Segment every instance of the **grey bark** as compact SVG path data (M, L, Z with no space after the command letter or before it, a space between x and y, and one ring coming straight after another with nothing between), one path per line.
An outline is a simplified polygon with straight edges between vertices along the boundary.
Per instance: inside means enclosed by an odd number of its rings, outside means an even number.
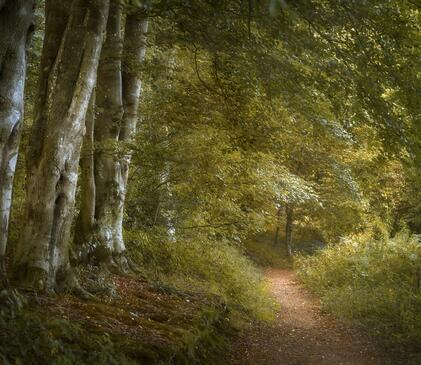
M132 142L137 127L139 103L142 89L141 86L141 81L139 73L139 68L145 57L147 45L147 40L148 22L146 9L141 9L136 12L128 15L125 27L125 32L123 60L123 71L122 75L123 85L123 107L124 111L121 131L118 139L126 144ZM129 151L120 159L121 177L121 183L124 193L121 197L119 208L119 230L122 232L123 219L125 196L127 189L128 178L131 155Z
M110 18L107 27L107 38L103 47L98 75L96 94L95 148L94 160L96 201L95 205L94 252L93 259L97 264L104 263L114 265L121 269L127 269L127 262L125 256L125 246L123 236L123 226L124 208L130 160L131 156L125 147L132 140L136 130L139 102L141 91L141 82L139 74L139 66L145 57L147 24L146 9L142 8L126 16L124 44L120 33L121 25L121 13L119 1L115 0L111 2ZM87 235L86 240L92 239Z
M102 51L98 74L96 93L96 110L97 108L95 127L95 172L96 194L95 213L96 227L95 234L98 246L95 258L101 260L111 260L113 255L120 255L124 250L122 233L118 224L119 220L119 208L121 197L124 193L121 183L121 172L117 148L123 113L121 60L122 54L122 42L121 25L122 15L120 3L116 0L111 0L110 14L107 26L107 35Z
M80 175L79 179L80 191L80 211L79 213L75 231L75 241L77 244L76 250L78 251L79 261L85 252L83 244L90 241L95 222L95 200L96 192L94 172L94 136L95 114L95 91L93 91L91 97L86 117L85 125L86 131L83 140L82 150L80 160Z
M12 198L12 190L23 120L24 104L24 89L27 63L26 50L33 27L35 0L5 0L0 2L0 287L7 282L5 257L8 235L8 230Z
M65 285L69 268L69 243L70 228L73 217L79 159L84 130L84 122L91 94L96 81L96 75L108 13L109 0L46 0L46 27L41 64L41 73L30 148L27 158L28 163L27 200L23 230L18 247L15 267L17 276L23 284L38 290L55 289Z

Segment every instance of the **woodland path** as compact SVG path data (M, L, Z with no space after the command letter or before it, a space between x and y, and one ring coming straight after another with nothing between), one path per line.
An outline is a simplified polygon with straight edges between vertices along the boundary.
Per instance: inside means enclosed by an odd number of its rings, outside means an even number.
M242 335L235 344L227 364L238 365L343 365L377 365L396 364L397 362L386 358L378 348L363 334L335 320L329 316L321 312L316 300L301 286L292 270L268 269L265 274L270 283L274 296L281 306L274 325L256 325Z

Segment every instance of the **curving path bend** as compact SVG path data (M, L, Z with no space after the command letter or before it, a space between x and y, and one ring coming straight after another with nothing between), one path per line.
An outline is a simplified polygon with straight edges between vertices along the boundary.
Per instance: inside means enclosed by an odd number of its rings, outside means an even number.
M266 276L270 283L275 298L280 304L281 308L273 325L255 325L238 339L228 360L228 364L235 365L374 365L397 364L387 357L362 333L345 325L322 313L315 299L301 286L292 270L267 269Z

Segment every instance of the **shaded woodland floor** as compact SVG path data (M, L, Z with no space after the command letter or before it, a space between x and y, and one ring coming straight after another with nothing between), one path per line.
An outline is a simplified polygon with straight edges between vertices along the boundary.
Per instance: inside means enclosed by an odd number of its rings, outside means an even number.
M321 312L316 300L300 284L292 270L268 269L266 275L271 285L273 294L281 306L275 324L270 326L257 324L243 334L234 345L233 350L227 363L234 365L273 365L277 364L290 365L305 365L309 364L330 365L350 364L357 365L397 364L402 363L398 358L391 359L371 340L361 332L343 324Z
M226 329L230 326L226 320L227 312L223 303L218 297L187 291L182 291L138 277L109 274L105 280L113 286L108 285L103 292L88 300L69 295L52 295L26 292L23 308L13 313L8 313L7 298L0 295L0 365L15 364L51 365L56 364L100 365L169 364L214 363L213 357L224 345Z

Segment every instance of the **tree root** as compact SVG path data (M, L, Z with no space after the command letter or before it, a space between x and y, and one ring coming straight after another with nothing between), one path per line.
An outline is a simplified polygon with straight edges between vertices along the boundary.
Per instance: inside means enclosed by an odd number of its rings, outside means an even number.
M74 295L79 298L86 300L95 298L95 296L88 291L84 289L80 283L76 273L74 269L69 267L65 272L61 273L61 275L57 277L57 285L55 291L58 292L65 292L70 293Z
M109 274L122 275L138 275L142 272L139 267L128 255L126 251L117 254L113 252L103 244L93 235L89 241L74 247L71 253L71 262L81 279L82 285L73 285L74 294L83 297L90 298L91 296L102 295L113 297L117 295L116 289Z
M15 268L14 272L15 274L15 278L19 287L25 290L39 292L44 292L49 290L48 285L48 277L47 272L40 268L35 267L31 267L24 265L20 265L19 267Z

